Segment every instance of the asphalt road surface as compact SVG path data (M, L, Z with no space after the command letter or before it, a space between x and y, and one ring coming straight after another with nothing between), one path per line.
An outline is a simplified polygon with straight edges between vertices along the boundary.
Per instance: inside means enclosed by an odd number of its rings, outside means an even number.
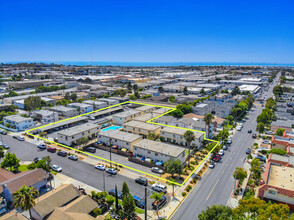
M230 197L235 184L235 181L232 175L236 167L242 167L246 157L245 151L249 147L253 145L254 141L251 134L247 131L251 129L255 134L256 126L256 117L261 113L262 109L261 105L256 105L246 121L242 130L237 132L233 137L231 145L223 157L221 162L216 164L215 168L208 171L188 195L188 196L179 207L170 219L176 220L185 219L197 219L197 216L209 206L216 204L221 204L226 205ZM263 93L263 97L266 99L273 96L272 89L278 83L274 81L274 84L271 84L268 91ZM276 78L277 79L281 78L279 73Z

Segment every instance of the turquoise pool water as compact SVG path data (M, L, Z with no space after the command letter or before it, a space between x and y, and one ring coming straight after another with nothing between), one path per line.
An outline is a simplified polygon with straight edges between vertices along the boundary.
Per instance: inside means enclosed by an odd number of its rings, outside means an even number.
M122 128L122 126L113 126L115 125L102 129L102 131L112 130L116 130Z

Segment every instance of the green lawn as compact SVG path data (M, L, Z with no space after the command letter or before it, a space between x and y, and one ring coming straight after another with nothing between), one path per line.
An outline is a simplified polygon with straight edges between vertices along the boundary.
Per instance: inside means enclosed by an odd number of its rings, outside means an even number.
M20 172L23 172L29 169L26 167L29 165L20 165L18 169Z

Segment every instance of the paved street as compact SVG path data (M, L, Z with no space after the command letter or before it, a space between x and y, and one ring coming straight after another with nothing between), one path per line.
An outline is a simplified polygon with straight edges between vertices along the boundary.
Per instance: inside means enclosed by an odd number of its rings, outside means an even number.
M215 168L207 172L202 179L191 192L171 218L172 220L187 219L196 219L198 215L201 211L205 210L207 206L211 206L214 204L222 204L226 206L233 189L235 181L232 176L234 171L237 166L242 167L246 157L245 150L255 142L252 138L252 134L247 133L250 128L255 134L256 124L256 117L262 112L262 108L259 104L252 108L252 113L248 116L249 118L244 124L243 130L237 132L232 138L233 142L225 154L221 162L217 164ZM278 83L274 82L275 85L271 85L267 93L265 91L263 97L268 98L273 96L272 89ZM279 79L280 75L279 73L276 79Z
M66 157L61 157L54 153L50 153L45 150L41 151L37 148L37 146L27 142L21 142L13 138L9 135L3 135L2 139L4 143L10 145L10 152L15 153L17 157L23 161L33 161L34 158L39 157L50 156L52 160L52 164L60 165L63 169L62 173L74 179L78 180L82 182L98 189L103 190L103 172L95 169L93 165L86 163L82 161L74 161L70 160ZM106 191L114 189L116 184L119 190L121 190L123 182L127 182L128 185L132 194L140 197L144 197L144 190L142 186L134 182L134 180L127 177L119 174L112 176L106 173L105 174L105 187ZM149 198L148 207L152 207L150 205L151 202ZM134 179L138 177L138 175L134 175Z

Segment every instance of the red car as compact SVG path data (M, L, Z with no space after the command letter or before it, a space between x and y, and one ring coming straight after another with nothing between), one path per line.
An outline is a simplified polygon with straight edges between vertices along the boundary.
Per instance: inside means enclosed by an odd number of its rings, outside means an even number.
M221 155L218 154L214 156L216 157L213 158L213 161L218 162L221 160Z
M47 151L53 153L57 152L56 151L56 148L52 147L47 148Z

